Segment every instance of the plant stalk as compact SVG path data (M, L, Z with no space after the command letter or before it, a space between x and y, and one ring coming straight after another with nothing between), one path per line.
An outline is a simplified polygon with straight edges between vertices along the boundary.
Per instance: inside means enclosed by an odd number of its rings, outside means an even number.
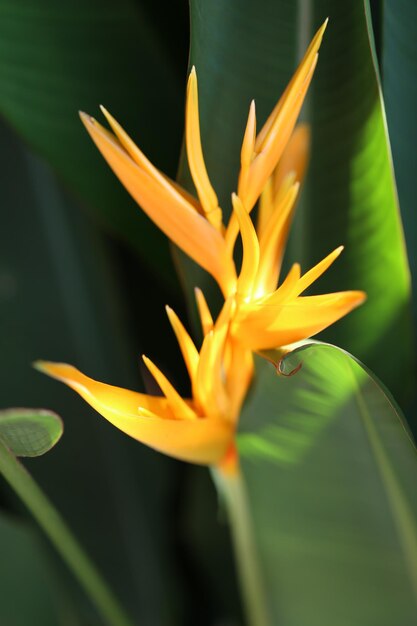
M3 442L0 437L0 472L18 495L35 518L43 530L80 583L108 626L134 626L123 610L96 568L76 540L60 515L25 468Z
M240 585L248 626L272 626L267 606L266 596L259 565L257 552L254 540L252 522L244 481L239 467L238 466L231 471L220 467L212 468L212 474L220 497L226 508L230 525Z

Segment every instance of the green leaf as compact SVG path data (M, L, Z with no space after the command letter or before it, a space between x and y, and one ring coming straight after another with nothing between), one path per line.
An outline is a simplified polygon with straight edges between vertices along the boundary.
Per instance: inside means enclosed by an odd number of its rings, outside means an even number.
M174 172L181 139L182 118L181 97L174 54L158 38L158 34L149 23L144 8L132 0L122 0L116 3L98 0L64 0L58 5L52 0L24 0L18 4L5 0L0 0L0 110L3 116L40 155L48 161L68 186L88 203L102 222L127 241L172 289L172 281L167 280L166 268L170 261L166 240L137 207L106 165L82 126L77 113L80 108L95 116L99 114L98 104L103 103L113 113L162 169Z
M320 286L321 291L360 288L367 292L367 303L322 335L326 340L344 347L361 359L375 372L398 398L403 398L413 376L412 335L409 304L410 296L410 280L400 217L376 59L374 54L368 3L342 3L325 1L318 2L313 15L318 20L320 10L327 11L331 17L313 86L310 112L313 129L313 143L309 176L305 190L303 212L295 233L298 238L294 246L297 256L309 266L341 242L347 246L339 263L323 276Z
M63 423L59 416L50 411L31 409L20 409L15 408L1 411L0 412L0 438L13 454L20 457L35 457L46 453L58 442L62 435L63 431Z
M347 353L331 345L314 343L299 348L284 358L280 365L281 377L270 363L257 359L257 384L244 409L239 426L238 443L264 579L272 616L272 623L288 626L335 624L342 626L357 624L385 626L412 624L416 613L417 571L417 502L415 495L417 468L416 451L397 406L375 377Z
M411 332L408 311L410 291L409 276L390 157L382 103L363 3L321 0L305 3L265 0L259 3L198 0L191 0L191 64L195 64L199 79L202 140L209 174L226 212L230 209L230 193L236 190L240 148L250 101L255 97L259 129L291 77L297 62L314 32L329 14L330 19L319 56L319 60L310 95L303 114L312 126L311 163L287 256L287 262L300 261L305 271L342 243L347 250L315 288L315 293L348 289L363 289L369 294L366 304L337 324L324 337L347 348L369 365L396 394L401 394L412 373ZM188 277L189 286L209 284L203 275L195 272ZM181 179L190 185L184 172Z
M383 12L382 33L383 44L382 55L382 66L383 88L395 170L407 244L412 277L416 280L417 272L417 224L415 206L415 174L417 166L415 147L417 140L417 129L415 123L415 112L417 108L417 86L414 78L417 70L417 48L415 44L417 33L417 4L412 0L385 0ZM414 297L414 320L417 324L417 301Z
M28 626L28 624L41 624L45 626L54 626L66 624L63 619L64 612L58 609L64 609L59 595L60 591L57 584L57 578L54 574L39 538L31 527L24 522L0 514L0 549L2 557L0 561L0 623L9 626ZM70 607L66 602L65 610L69 615ZM74 620L74 625L79 626L79 622Z

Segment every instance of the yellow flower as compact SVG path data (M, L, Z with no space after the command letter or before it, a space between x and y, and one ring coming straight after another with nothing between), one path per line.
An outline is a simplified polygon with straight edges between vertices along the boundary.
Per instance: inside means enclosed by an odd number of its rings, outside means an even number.
M232 194L233 211L227 226L223 222L223 213L205 167L201 143L199 123L197 77L194 67L188 80L185 130L188 161L198 200L157 170L107 111L103 111L114 133L109 132L91 117L81 114L85 126L104 157L123 184L148 215L172 241L215 278L226 300L215 324L202 292L197 289L196 296L204 338L199 352L173 310L166 308L179 344L191 381L191 398L183 399L164 375L147 357L145 363L164 395L157 397L118 388L91 379L70 365L40 361L35 365L38 369L68 384L102 415L125 433L158 450L180 459L197 463L221 465L224 472L233 472L236 467L234 440L237 419L253 375L252 351L285 346L315 334L347 313L365 299L363 292L353 291L305 297L301 295L330 265L342 251L341 246L303 276L298 264L294 264L285 279L279 284L281 264L299 187L306 165L310 134L306 126L294 127L317 62L318 52L327 21L318 31L286 90L259 133L256 133L255 103L251 103L241 151L241 165L236 194ZM238 273L234 260L234 249L239 232L243 243L242 263ZM259 199L257 226L253 225L250 213Z
M204 338L200 353L173 310L167 307L168 316L178 341L190 378L192 393L192 399L183 399L165 376L151 360L144 356L143 361L163 393L161 397L139 393L93 380L69 364L38 361L33 365L39 370L63 382L80 394L93 408L115 426L130 436L155 449L179 459L200 464L219 464L233 452L233 441L237 417L252 375L253 367L251 353L238 345L234 353L233 342L227 342L230 320L235 304L232 298L226 302L215 324L212 319L202 293L198 291L197 297L203 328Z
M281 264L301 179L306 165L310 133L306 126L294 127L317 62L318 52L327 22L317 32L295 74L260 132L256 134L255 103L251 103L241 151L241 165L237 187L237 194L233 194L233 211L227 227L223 224L223 213L207 172L202 151L199 121L197 77L194 67L190 73L187 90L185 135L188 161L198 200L156 169L106 110L102 109L114 133L109 132L90 116L80 114L85 126L104 157L126 188L149 216L169 238L215 278L225 297L235 296L237 304L231 332L234 338L253 350L276 348L312 336L341 318L365 300L363 292L353 291L305 297L301 295L330 265L342 251L341 246L315 267L301 277L300 266L296 263L277 290ZM244 253L242 266L238 276L233 257L234 249L239 230L243 241ZM260 197L257 230L253 225L249 214Z

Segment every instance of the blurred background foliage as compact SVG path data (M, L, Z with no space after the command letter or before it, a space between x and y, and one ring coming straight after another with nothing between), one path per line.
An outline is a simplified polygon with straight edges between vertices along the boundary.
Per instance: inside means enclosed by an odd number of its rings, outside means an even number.
M384 94L398 190L413 276L416 268L416 220L413 201L416 89L417 50L415 44L417 9L413 0L342 3L331 0L263 0L258 3L191 0L191 39L189 33L189 8L186 0L169 3L164 9L149 0L20 0L0 0L0 134L1 140L0 355L2 379L1 406L44 406L58 412L65 420L65 436L48 456L26 463L80 539L139 624L239 624L240 610L227 528L218 516L215 493L206 470L171 461L127 438L98 417L67 390L39 376L29 365L37 357L71 362L100 380L142 390L139 353L147 353L186 390L185 381L163 307L167 302L186 316L181 289L166 240L137 207L104 164L78 120L78 108L98 116L98 104L105 104L158 167L175 179L182 145L184 92L189 50L199 73L203 143L210 175L226 210L236 180L238 149L250 100L255 96L260 123L282 91L316 27L329 15L330 21L313 86L302 116L312 124L312 158L289 248L289 256L307 267L342 242L348 250L319 286L323 289L364 288L369 302L324 337L353 352L379 375L403 406L414 430L411 390L415 379L408 276L380 93ZM0 624L100 624L87 601L8 488L1 484L0 546L4 546L0 578ZM181 272L189 287L205 280L187 263ZM50 583L56 590L56 607L42 590ZM20 562L25 578L17 576ZM374 46L369 9L372 13Z

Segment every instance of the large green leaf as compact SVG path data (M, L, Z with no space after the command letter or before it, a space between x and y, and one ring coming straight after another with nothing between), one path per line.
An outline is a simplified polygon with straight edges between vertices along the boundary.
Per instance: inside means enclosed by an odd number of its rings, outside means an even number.
M157 31L150 25L143 7L132 0L122 0L116 3L111 0L64 0L58 4L52 0L24 0L18 3L0 0L0 111L10 124L46 159L73 190L90 204L102 221L127 240L165 280L169 256L165 240L117 182L91 142L80 122L77 111L83 109L94 115L99 114L98 105L102 102L114 113L162 169L174 172L181 138L182 114L182 96L177 79L176 55L158 37Z
M415 205L415 173L417 166L415 147L417 140L417 130L415 122L415 113L417 109L417 85L414 79L417 69L417 48L415 44L417 33L417 4L412 0L385 0L383 4L382 65L383 88L397 183L411 268L412 277L416 280L417 272L417 225ZM417 300L414 298L414 318L417 323Z
M381 99L371 48L363 3L318 0L308 3L294 3L272 0L233 3L225 1L191 0L191 63L196 65L199 80L202 138L208 171L225 209L229 209L231 192L236 189L240 145L251 98L255 98L260 126L293 73L297 60L313 33L329 14L330 20L322 47L310 98L304 115L312 125L312 148L310 172L293 232L288 261L301 261L305 270L340 244L346 244L346 252L319 284L316 291L364 288L368 295L367 303L334 327L326 336L360 357L398 394L409 379L412 359L408 313L409 279ZM188 280L192 285L200 283L205 287L205 277L194 272Z
M321 626L325 624L348 626L355 624L370 626L407 626L413 624L417 608L417 499L415 494L417 454L406 427L392 399L359 363L340 349L324 344L310 344L291 353L281 362L281 369L287 376L278 376L273 366L266 361L257 360L257 385L244 409L239 428L238 442L264 578L273 624Z

